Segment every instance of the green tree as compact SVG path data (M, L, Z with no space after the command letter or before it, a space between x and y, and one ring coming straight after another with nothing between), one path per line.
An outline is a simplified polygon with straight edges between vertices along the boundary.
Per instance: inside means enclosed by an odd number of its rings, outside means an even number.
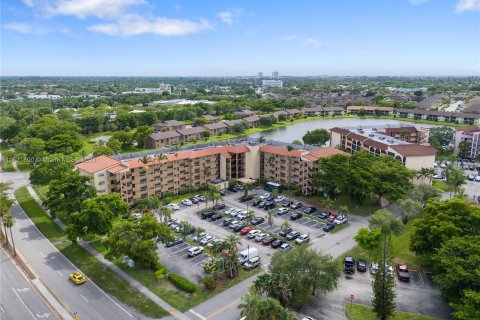
M160 218L163 219L165 225L169 220L170 220L173 214L173 209L168 206L164 206L161 206L158 211Z
M416 178L421 180L422 185L427 177L430 184L433 177L434 172L435 174L435 169L433 168L422 168L416 172Z
M122 142L119 140L115 138L112 137L107 141L106 146L108 147L112 150L114 151L118 151L122 149Z
M466 140L462 140L459 144L458 146L460 153L459 151L459 156L463 158L467 158L470 156L469 153L471 148L471 144L470 142Z
M113 150L104 143L100 142L96 144L92 153L94 157L97 157L101 155L112 155L114 154L114 150Z
M465 184L466 178L462 169L455 169L448 166L448 170L445 170L445 172L446 184L451 187L450 188L453 192L454 196L457 192L461 185Z
M378 228L369 229L367 228L360 228L357 234L354 238L357 243L360 247L368 252L370 258L371 254L375 252L378 248L380 243L381 237L381 230Z
M441 194L439 190L435 187L431 185L430 185L421 184L416 186L408 192L408 197L414 200L421 202L423 208L423 206L425 206L428 200L436 201L440 198Z
M292 141L292 144L297 145L301 145L304 143L301 141L296 139Z
M157 249L157 243L161 242L165 243L169 241L173 241L172 231L166 226L157 222L153 215L144 215L136 222L127 221L122 221L115 225L109 233L104 243L108 251L105 257L110 260L113 260L120 257L127 256L133 260L138 266L146 268L154 268L158 262Z
M45 149L46 147L45 142L43 139L35 138L24 138L20 143L18 146L18 150L17 151L24 153L28 159L29 159L31 164L35 164L37 161L37 159L45 155Z
M122 150L125 150L129 148L133 145L133 136L131 133L123 131L119 131L119 132L114 133L110 140L114 139L120 141Z
M317 188L328 194L331 199L335 198L337 192L345 189L348 179L350 175L349 156L344 154L337 154L330 157L322 158L319 161L319 170L313 173L313 178L312 183Z
M11 187L11 183L7 183L4 182L0 183L0 219L2 223L4 228L4 232L7 243L8 243L7 227L5 223L5 217L9 214L9 210L10 210L14 203L14 202L10 197L8 193L8 191Z
M138 147L145 148L146 146L147 140L150 134L153 133L153 128L150 126L144 125L146 126L141 126L137 127L137 128L133 136L133 137L136 141Z
M480 208L475 207L463 200L458 198L454 198L449 200L438 202L429 201L423 211L423 214L414 221L414 229L410 239L410 249L417 254L429 257L433 255L446 242L453 237L474 236L480 235Z
M371 168L375 177L373 185L373 191L378 197L377 204L380 204L381 198L384 196L394 200L398 199L405 195L408 190L412 187L411 179L415 173L407 168L402 163L391 157L378 157L377 160L373 163Z
M16 253L15 244L12 232L12 228L15 222L15 220L11 214L7 214L2 217L3 224L5 229L9 229L10 233L10 237L12 244L14 256L16 256ZM7 242L8 245L8 238L7 234L5 234Z
M252 292L247 294L242 297L242 303L239 304L238 308L241 309L241 316L248 320L293 320L297 319L294 313L288 309L283 307L278 300L269 297L265 298L260 295L256 293Z
M422 203L418 201L414 200L410 198L405 198L407 199L401 199L397 200L396 204L398 208L402 214L402 222L405 224L412 219L416 217L421 213L422 209Z
M45 147L46 151L50 153L57 153L70 154L76 152L82 148L82 143L78 139L76 135L74 136L67 134L59 134L54 136L46 142Z
M429 137L429 141L430 145L434 147L438 151L439 155L443 155L444 156L453 153L454 139L455 131L449 127L435 127L430 129Z
M180 227L180 233L184 241L186 238L186 236L190 234L192 230L193 226L190 222L183 220L182 220L179 225Z
M74 166L74 159L66 156L62 154L52 154L45 158L36 165L32 170L30 174L30 181L32 184L43 185L47 185L50 181L61 178L64 175L69 172L71 172Z
M480 319L480 291L476 290L477 291L471 290L465 290L461 302L457 303L452 303L452 305L455 310L453 314L456 319L463 320Z
M29 126L27 130L29 136L42 139L46 141L57 135L66 134L73 137L80 132L80 127L76 124L69 121L59 120L57 116L53 114L49 114L42 117Z
M268 210L267 213L267 222L270 227L272 227L274 223L274 218L273 218L275 215L275 210Z
M325 129L314 129L316 130L309 131L304 135L302 139L305 145L306 144L318 146L324 146L326 142L330 140L330 133Z
M46 199L44 203L49 210L53 218L60 213L68 216L73 212L77 211L81 206L82 202L87 199L94 197L96 194L95 188L89 184L90 177L84 176L75 171L73 171L65 174L57 179L49 181L49 189L46 195Z

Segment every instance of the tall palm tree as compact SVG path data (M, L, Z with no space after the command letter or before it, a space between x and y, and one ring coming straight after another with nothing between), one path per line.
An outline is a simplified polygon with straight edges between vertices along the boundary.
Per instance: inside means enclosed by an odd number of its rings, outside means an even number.
M230 245L232 249L236 251L238 249L238 245L241 244L241 240L240 239L237 235L233 234L231 235L229 235L226 240L229 245Z
M146 155L145 155L140 159L138 159L138 162L140 162L145 166L143 167L146 171L149 167L148 165L150 161L150 158Z
M168 159L168 156L167 155L163 153L160 153L154 156L158 161L160 161Z
M242 297L243 302L237 306L239 307L237 308L241 309L241 311L240 315L245 318L249 320L255 320L260 319L260 315L261 311L260 308L261 302L263 298L260 295L252 293L247 294Z
M159 209L159 215L162 219L163 216L163 220L165 224L170 220L173 214L173 210L168 206L161 206Z
M349 213L349 208L346 206L339 206L337 209L339 213L342 217L342 218L348 215Z
M320 199L320 203L326 210L330 210L335 206L335 202L331 199L327 197Z
M287 229L291 227L291 225L288 221L284 221L284 222L281 226L281 227L283 230Z
M211 194L211 199L213 203L213 204L215 207L218 202L218 201L222 199L222 197L220 193L218 192Z
M12 215L8 214L6 214L3 218L3 222L4 226L10 230L10 236L12 244L14 255L15 257L16 253L15 246L12 232L12 228L15 222L15 220ZM8 244L8 240L7 238L7 242Z
M243 183L242 186L244 191L244 195L247 196L249 191L252 189L252 185L248 183Z
M273 210L268 210L267 213L267 223L268 223L270 227L272 227L274 223L274 219L273 218L275 214L275 211Z
M265 137L264 136L260 136L257 140L258 143L261 144L265 143L266 141Z

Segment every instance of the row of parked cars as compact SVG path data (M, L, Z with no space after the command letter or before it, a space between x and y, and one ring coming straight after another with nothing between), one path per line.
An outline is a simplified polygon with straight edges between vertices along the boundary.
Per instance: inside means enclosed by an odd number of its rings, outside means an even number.
M348 274L355 274L355 265L358 272L367 272L367 262L359 258L356 262L352 256L346 256L344 259L344 272ZM410 276L409 271L407 265L400 263L398 263L395 268L397 277L400 281L409 282L410 280ZM377 273L379 268L377 263L370 263L370 272L373 276ZM386 266L385 272L390 275L393 275L394 269L392 266Z

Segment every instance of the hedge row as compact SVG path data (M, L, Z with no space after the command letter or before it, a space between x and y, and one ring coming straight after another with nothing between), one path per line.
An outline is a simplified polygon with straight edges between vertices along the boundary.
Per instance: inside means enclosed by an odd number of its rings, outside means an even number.
M188 293L192 293L196 291L197 288L195 284L191 282L187 279L177 274L173 273L168 273L168 279L179 289L184 291Z

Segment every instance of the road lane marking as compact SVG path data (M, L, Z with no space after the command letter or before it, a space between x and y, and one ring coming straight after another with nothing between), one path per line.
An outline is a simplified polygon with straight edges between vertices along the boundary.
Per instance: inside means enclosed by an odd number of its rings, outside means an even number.
M11 288L14 293L30 314L34 320L36 320L35 316L33 314L30 309L29 309L25 303L21 298L13 287L11 287Z
M40 256L43 258L45 258L45 255L41 252L39 252Z
M3 310L3 306L0 305L0 309L2 313L5 313L4 308Z
M19 292L24 292L29 290L29 288L20 288L22 289L17 288L16 290Z
M93 285L101 292L110 300L118 307L126 313L131 317L133 318L133 315L128 312L127 310L120 305L114 300L104 291L96 284L92 281L89 282Z
M58 270L56 271L63 279L63 274L59 271Z
M194 309L190 309L189 312L190 312L202 320L206 320L208 318L206 318L200 314L195 311Z
M81 294L80 295L88 304L89 301Z
M47 318L52 314L48 313L44 313L42 314L37 314L35 315L39 318Z
M237 299L224 306L209 314L206 318L206 319L210 319L212 317L225 310L226 309L230 308L232 305L237 304L241 301L241 299Z

